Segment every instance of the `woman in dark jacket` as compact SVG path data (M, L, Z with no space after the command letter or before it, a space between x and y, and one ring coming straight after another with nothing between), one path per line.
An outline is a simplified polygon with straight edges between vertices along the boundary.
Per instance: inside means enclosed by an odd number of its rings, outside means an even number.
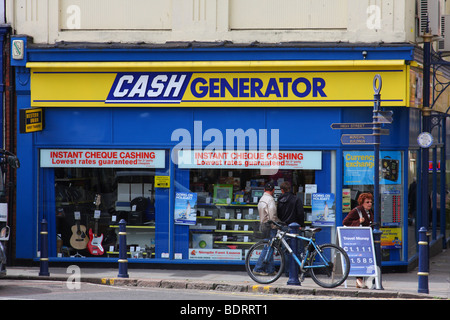
M358 206L349 212L347 216L344 218L343 223L344 226L352 227L367 226L371 226L374 220L374 215L372 207L373 203L373 198L372 194L368 193L362 193L358 198ZM356 283L356 288L367 288L364 282L363 278L358 277Z
M374 219L374 215L372 207L373 205L373 198L372 194L368 193L362 193L358 198L358 206L349 212L347 216L344 218L343 223L344 226L369 226L373 223Z

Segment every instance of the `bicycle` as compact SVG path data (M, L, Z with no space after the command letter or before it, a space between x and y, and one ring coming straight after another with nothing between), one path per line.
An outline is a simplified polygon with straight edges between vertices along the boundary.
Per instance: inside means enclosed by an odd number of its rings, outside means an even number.
M309 273L314 282L318 285L325 288L333 288L342 284L348 277L350 270L350 260L344 249L334 244L329 244L317 245L314 239L314 235L322 229L320 228L314 228L302 230L304 232L308 232L312 235L308 237L286 232L285 227L278 223L270 220L268 224L274 224L277 228L277 233L275 237L257 242L249 250L246 257L245 262L246 271L253 280L262 284L268 284L277 281L284 271L286 258L286 253L295 261L299 268L300 281L304 280L305 276ZM284 237L303 240L306 244L299 258L293 251ZM265 269L256 270L255 266L263 268L269 266L274 269L266 272Z

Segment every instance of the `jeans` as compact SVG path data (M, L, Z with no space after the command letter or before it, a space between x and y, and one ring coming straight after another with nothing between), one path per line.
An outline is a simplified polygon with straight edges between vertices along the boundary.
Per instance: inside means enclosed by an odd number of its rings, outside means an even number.
M274 272L275 270L274 265L273 254L270 255L266 261L263 261L268 250L268 246L266 244L263 249L257 262L254 269L255 272L264 272L270 274ZM270 232L270 238L265 240L269 240L274 237L275 237L277 233L275 229L271 229Z

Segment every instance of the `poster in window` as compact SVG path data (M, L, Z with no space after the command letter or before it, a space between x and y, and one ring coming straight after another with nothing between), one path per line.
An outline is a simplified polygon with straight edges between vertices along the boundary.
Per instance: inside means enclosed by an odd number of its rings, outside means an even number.
M343 153L344 157L344 185L373 185L374 181L374 155L373 151L349 151ZM401 159L402 155L401 151L380 151L380 184L387 184L392 185L401 184Z
M343 153L344 157L344 185L369 185L373 184L374 178L373 180L374 169L373 171L374 161L374 156L372 151L351 151Z
M382 232L381 241L381 248L384 249L401 249L402 247L402 232L401 228L382 228L383 234Z
M196 225L196 213L197 193L177 192L175 199L175 209L174 216L175 224L188 225Z
M383 151L380 153L381 167L381 172L380 183L385 184L396 185L401 184L401 151Z
M335 222L335 195L332 193L313 193L312 196L312 222L314 226L334 226Z

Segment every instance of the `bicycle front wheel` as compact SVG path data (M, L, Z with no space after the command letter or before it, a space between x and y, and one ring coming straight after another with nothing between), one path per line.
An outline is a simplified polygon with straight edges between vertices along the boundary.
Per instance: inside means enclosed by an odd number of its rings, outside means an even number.
M276 245L270 245L269 241L260 241L253 245L249 250L246 257L245 264L246 270L249 276L255 281L261 284L268 284L277 280L281 275L284 270L285 258L280 248Z
M311 253L309 264L309 268L311 276L314 282L320 286L326 288L333 288L342 284L348 277L350 270L350 261L346 252L339 246L332 244L325 244L320 246L319 245L320 254L317 250Z

